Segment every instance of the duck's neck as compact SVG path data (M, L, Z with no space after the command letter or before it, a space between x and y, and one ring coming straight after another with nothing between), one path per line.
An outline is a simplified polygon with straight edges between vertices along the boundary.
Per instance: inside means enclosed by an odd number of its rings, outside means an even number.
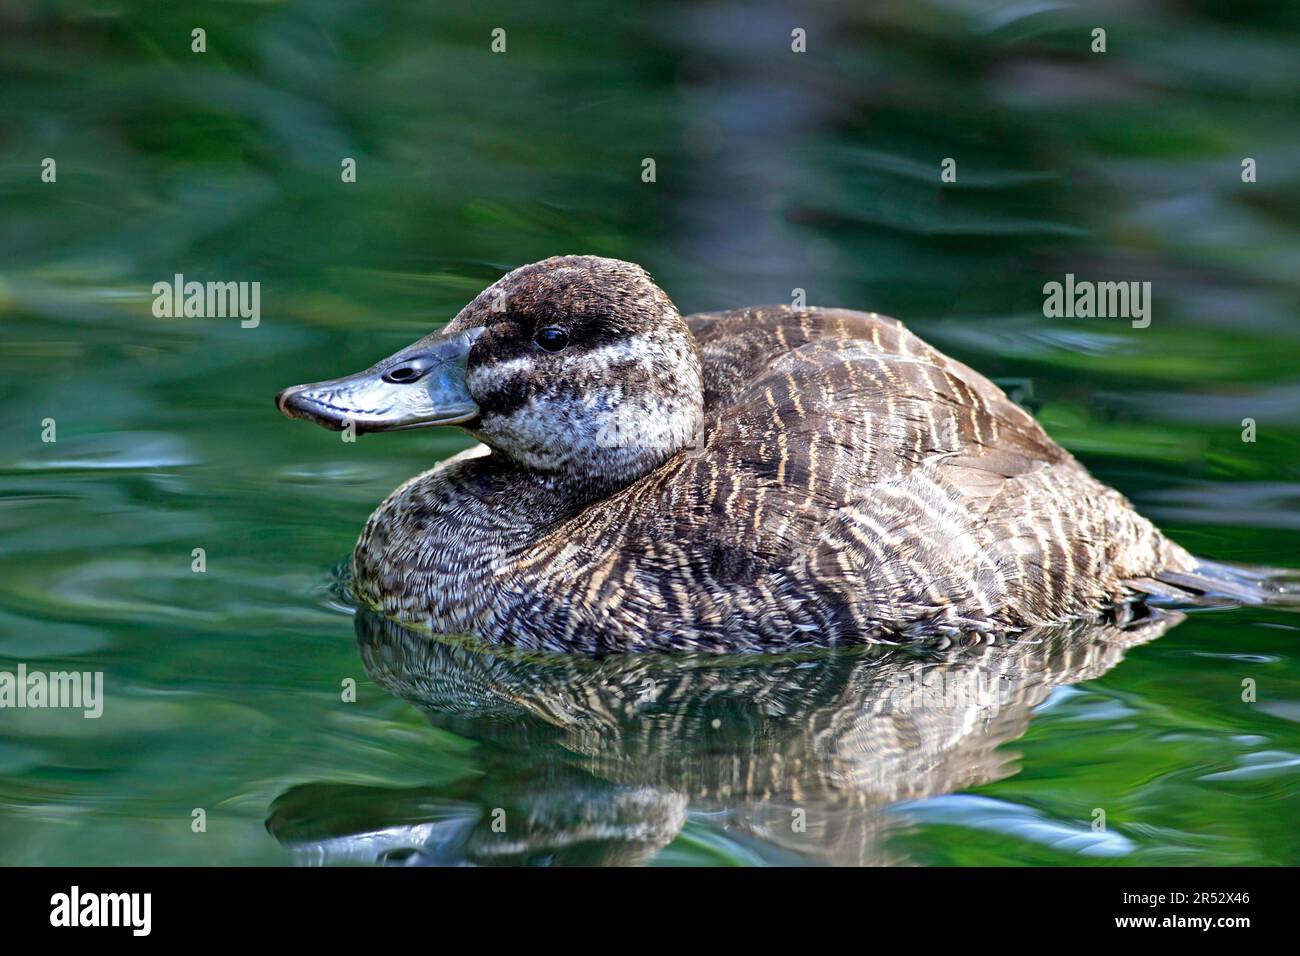
M504 590L518 585L517 570L528 561L528 552L543 535L587 505L618 490L619 485L520 468L475 450L475 457L459 456L404 483L372 514L353 552L353 585L364 601L397 620L447 633L476 630L505 597Z

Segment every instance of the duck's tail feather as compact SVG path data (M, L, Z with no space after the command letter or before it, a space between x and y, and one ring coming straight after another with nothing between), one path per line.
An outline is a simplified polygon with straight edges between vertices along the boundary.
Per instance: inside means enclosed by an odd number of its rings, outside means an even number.
M1152 576L1133 579L1126 583L1135 590L1161 602L1195 606L1231 604L1300 608L1300 569L1291 569L1229 564L1215 561L1200 560L1191 571L1161 571Z

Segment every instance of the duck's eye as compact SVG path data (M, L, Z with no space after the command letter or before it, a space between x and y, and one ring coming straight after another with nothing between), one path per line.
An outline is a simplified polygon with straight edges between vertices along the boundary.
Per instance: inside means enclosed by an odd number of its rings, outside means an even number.
M564 330L553 327L547 327L539 330L535 336L535 342L541 348L549 352L557 352L565 348L568 342L568 335Z

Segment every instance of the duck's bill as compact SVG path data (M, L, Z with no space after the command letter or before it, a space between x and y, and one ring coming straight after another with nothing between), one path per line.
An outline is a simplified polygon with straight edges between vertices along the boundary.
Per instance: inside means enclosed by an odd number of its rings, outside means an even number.
M277 407L289 418L301 418L336 431L352 425L357 433L387 431L467 423L479 416L479 408L469 393L466 381L466 365L469 349L483 329L477 328L449 334L433 333L362 372L334 380L294 386L281 391L276 398Z

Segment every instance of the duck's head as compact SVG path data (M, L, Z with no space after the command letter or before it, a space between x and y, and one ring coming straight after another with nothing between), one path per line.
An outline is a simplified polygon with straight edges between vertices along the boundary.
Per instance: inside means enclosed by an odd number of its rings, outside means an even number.
M521 467L617 484L643 475L692 442L703 424L702 365L694 339L670 299L637 264L590 256L554 257L512 271L481 293L442 330L425 337L357 375L285 389L276 398L282 413L340 430L352 423L358 433L457 424Z

